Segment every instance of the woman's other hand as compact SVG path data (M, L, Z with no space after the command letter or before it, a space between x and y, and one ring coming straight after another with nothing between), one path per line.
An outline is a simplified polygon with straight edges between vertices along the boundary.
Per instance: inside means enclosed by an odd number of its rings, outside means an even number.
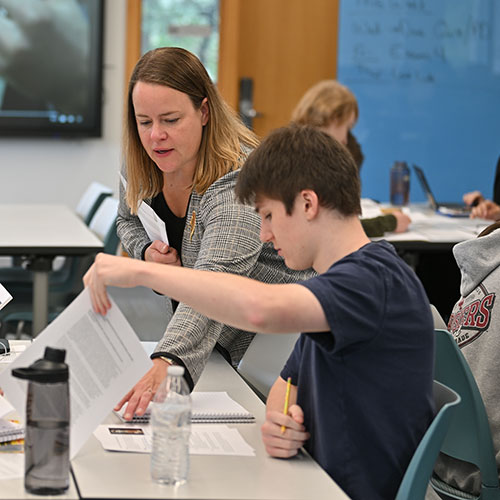
M155 240L146 250L144 254L144 260L148 262L152 262L164 264L176 265L180 266L181 264L180 258L176 249L163 242L159 240Z

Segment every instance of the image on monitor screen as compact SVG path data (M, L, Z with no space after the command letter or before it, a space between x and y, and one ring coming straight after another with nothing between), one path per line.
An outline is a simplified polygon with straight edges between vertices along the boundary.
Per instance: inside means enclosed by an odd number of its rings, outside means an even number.
M101 137L103 30L104 0L70 0L58 1L32 0L0 0L0 137Z

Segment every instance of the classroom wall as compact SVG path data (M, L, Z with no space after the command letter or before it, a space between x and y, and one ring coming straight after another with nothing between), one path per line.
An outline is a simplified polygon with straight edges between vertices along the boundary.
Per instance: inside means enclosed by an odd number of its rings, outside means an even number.
M118 185L118 172L120 161L122 110L125 64L126 1L120 0L108 0L105 4L105 40L103 77L104 76L103 134L101 138L73 140L53 139L0 139L0 203L62 203L74 208L85 189L94 180L101 182L115 189Z

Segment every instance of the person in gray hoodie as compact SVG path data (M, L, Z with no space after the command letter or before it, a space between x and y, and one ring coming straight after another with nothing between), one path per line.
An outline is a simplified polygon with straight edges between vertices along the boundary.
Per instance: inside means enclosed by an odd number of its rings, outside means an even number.
M497 377L500 371L500 364L497 359L500 348L500 304L496 304L496 294L500 292L500 222L495 222L482 231L478 238L462 242L454 246L453 253L461 272L460 298L454 306L448 324L448 329L454 337L469 365L476 381L485 404L494 443L497 464L500 464L500 412L498 407L500 399L500 390ZM471 464L441 455L434 470L443 481L464 491L479 495L480 491L480 474L478 469Z

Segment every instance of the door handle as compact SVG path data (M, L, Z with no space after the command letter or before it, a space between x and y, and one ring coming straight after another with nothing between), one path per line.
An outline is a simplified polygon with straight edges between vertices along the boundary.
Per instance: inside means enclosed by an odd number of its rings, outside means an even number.
M263 114L254 109L253 104L253 79L245 77L240 79L239 113L241 118L243 122L248 128L253 129L253 119L261 116Z

